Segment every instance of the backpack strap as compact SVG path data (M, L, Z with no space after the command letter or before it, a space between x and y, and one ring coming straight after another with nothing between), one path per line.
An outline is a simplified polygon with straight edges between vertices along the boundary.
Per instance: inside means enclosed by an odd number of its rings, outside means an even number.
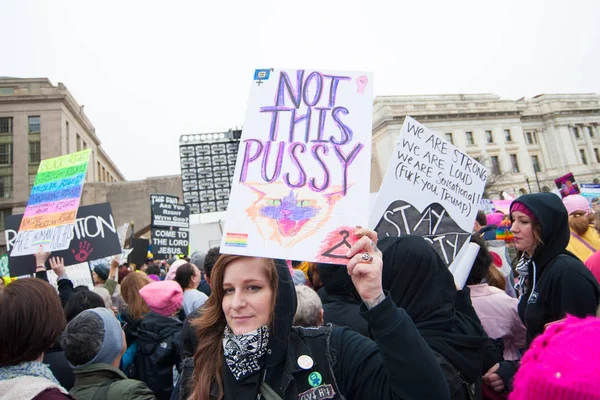
M260 393L265 400L282 400L282 398L266 383L263 379L260 385Z
M571 236L578 240L583 244L591 251L594 253L595 251L596 253L596 249L595 249L587 242L581 237L577 234L573 232L570 232Z
M91 400L106 400L107 398L108 392L112 384L118 380L114 379L111 379L113 380L108 380L102 383L94 395Z

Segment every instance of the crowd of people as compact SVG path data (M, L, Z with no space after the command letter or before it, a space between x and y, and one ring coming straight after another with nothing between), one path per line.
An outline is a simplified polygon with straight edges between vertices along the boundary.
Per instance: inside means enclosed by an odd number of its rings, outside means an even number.
M356 227L357 242L347 251L347 266L220 254L219 248L193 253L188 260L150 261L134 267L114 260L110 265L96 264L93 273L95 288L74 287L60 258L38 252L35 277L17 280L0 289L0 399L268 399L459 399L600 399L600 357L598 308L600 301L600 235L600 226L586 200L575 194L562 199L551 193L523 195L512 203L509 214L479 212L471 240L480 247L465 287L457 287L449 269L426 239L416 236L378 239L374 231ZM56 289L48 283L46 264L58 275ZM487 246L500 239L506 251L499 256Z

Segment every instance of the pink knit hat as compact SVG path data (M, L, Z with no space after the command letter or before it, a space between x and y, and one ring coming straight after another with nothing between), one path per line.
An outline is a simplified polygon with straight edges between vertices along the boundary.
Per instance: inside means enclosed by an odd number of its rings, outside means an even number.
M181 287L176 281L165 281L153 282L145 286L139 290L140 295L152 311L163 316L170 316L177 312L181 308L183 300L183 292Z
M600 394L600 340L600 319L591 316L583 320L569 315L566 320L549 326L546 331L535 339L523 358L522 363L514 379L514 391L509 395L509 400L528 400L533 399L556 400L600 400Z
M588 200L584 197L580 195L570 195L562 199L563 203L567 210L569 215L574 212L579 211L583 212L587 215L590 211L590 206Z
M531 210L524 204L520 202L516 201L512 203L510 210L511 218L513 212L518 211L523 213L528 216L531 220L537 222L537 220L535 216Z
M170 267L165 278L165 280L174 280L176 273L177 269L181 266L187 263L187 261L183 260L179 260L175 261Z
M486 215L486 220L488 225L494 225L498 226L502 222L504 218L504 214L500 212L494 212Z

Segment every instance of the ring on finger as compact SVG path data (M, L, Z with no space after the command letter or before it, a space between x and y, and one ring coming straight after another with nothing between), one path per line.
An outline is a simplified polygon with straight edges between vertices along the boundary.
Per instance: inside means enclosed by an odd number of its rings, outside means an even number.
M373 260L373 259L372 255L368 252L364 252L361 257L362 260L366 262L369 262Z

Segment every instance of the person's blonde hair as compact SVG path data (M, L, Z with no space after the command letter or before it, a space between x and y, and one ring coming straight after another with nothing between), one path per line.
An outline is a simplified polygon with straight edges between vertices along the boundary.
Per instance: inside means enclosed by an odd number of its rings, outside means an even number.
M150 311L148 306L139 293L139 290L153 281L143 272L133 272L126 276L121 283L121 295L127 306L126 309L131 319L136 320L140 319Z

